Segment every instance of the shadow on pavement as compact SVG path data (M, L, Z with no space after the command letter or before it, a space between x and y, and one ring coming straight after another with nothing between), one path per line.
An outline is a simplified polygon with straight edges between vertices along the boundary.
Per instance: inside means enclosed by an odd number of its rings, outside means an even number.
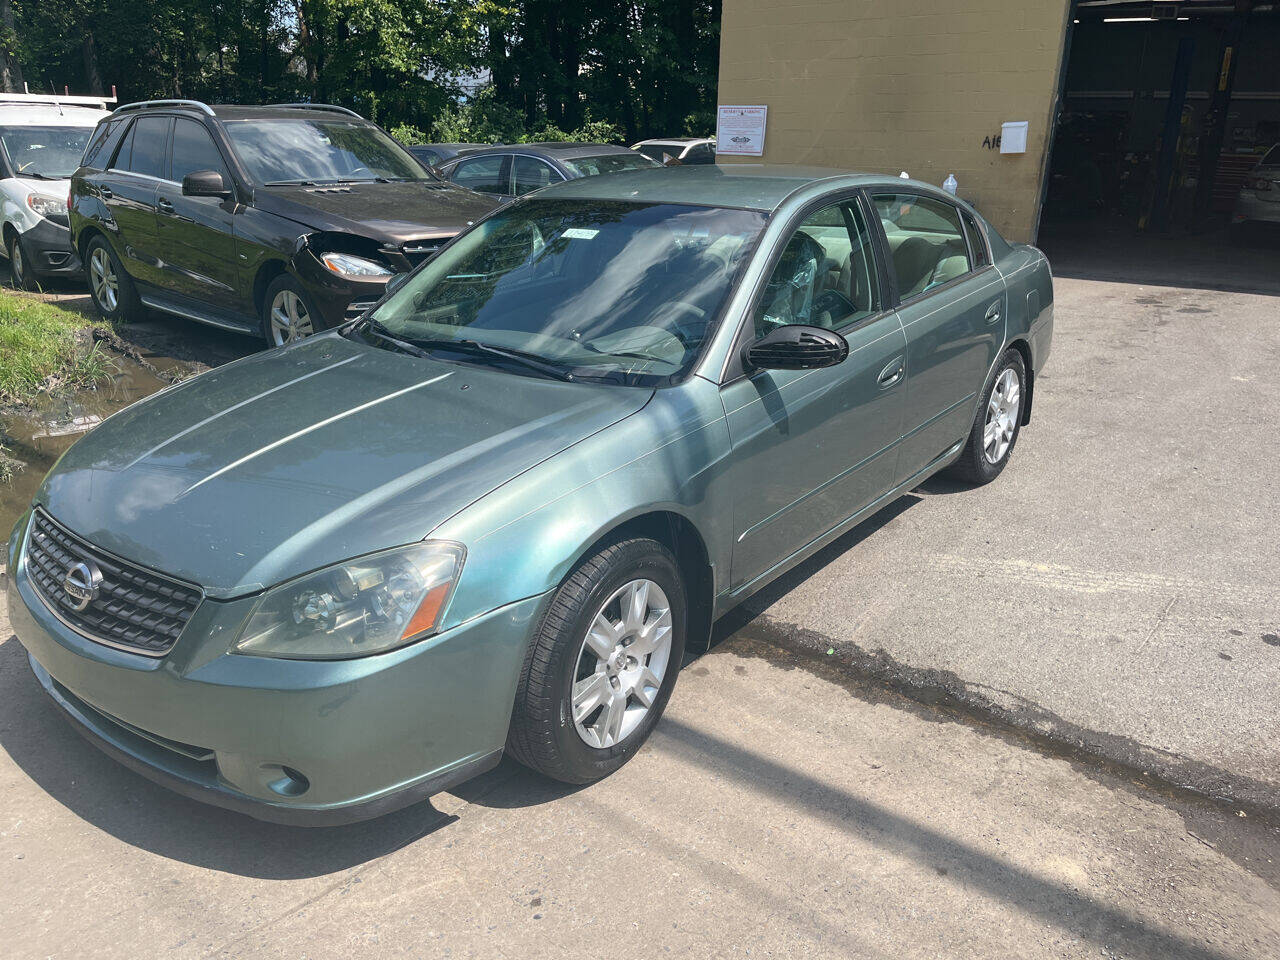
M916 819L829 784L799 768L783 764L750 749L667 717L655 732L652 747L700 767L712 778L730 777L757 794L768 794L895 854L932 867L943 867L955 880L1082 939L1106 945L1102 955L1155 960L1228 960L1229 955L1170 931L1157 929L1118 906L1104 903L1087 894L1044 878L1007 860L996 859Z

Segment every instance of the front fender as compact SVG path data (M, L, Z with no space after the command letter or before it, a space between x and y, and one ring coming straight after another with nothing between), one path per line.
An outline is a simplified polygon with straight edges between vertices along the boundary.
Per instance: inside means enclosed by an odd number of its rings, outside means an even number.
M703 539L714 571L728 571L732 536L732 512L717 483L731 446L717 387L696 376L679 386L658 390L649 404L635 414L578 443L495 490L432 530L431 537L464 543L469 553L446 618L450 627L496 608L555 588L568 576L591 546L620 525L640 516L658 511L677 514L690 522Z

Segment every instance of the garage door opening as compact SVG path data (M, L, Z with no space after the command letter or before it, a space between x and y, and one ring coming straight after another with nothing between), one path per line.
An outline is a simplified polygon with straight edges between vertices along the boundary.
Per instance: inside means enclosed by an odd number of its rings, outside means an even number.
M1130 0L1079 0L1073 9L1058 117L1049 161L1038 237L1060 275L1280 293L1280 3L1243 0L1189 0L1135 3Z

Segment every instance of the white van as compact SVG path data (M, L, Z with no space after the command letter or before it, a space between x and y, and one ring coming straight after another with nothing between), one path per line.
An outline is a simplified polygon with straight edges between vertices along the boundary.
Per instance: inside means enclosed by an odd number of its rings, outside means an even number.
M33 289L41 276L80 274L80 262L70 243L67 205L71 174L77 169L95 125L108 113L106 108L115 98L21 94L0 94L0 212L2 220L4 254L9 257L12 285L21 289Z

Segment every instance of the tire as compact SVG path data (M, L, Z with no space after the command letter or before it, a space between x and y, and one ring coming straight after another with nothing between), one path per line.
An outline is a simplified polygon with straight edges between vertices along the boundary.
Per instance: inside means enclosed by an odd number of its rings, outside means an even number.
M949 471L953 476L974 484L985 484L998 477L1009 461L1019 436L1026 397L1026 369L1022 354L1015 348L1009 348L1002 356L979 404L972 428L961 455ZM989 439L987 432L989 420L1000 425L992 429L994 436Z
M308 337L321 330L323 321L313 302L297 281L287 274L282 274L269 285L264 296L260 327L261 334L270 347L283 346Z
M674 686L685 646L687 611L685 588L675 559L665 547L651 539L629 539L602 549L573 572L557 591L529 646L518 685L507 745L508 752L521 763L553 779L576 784L593 782L617 770L639 750L660 718ZM637 583L646 583L643 616L628 616L620 604L635 598ZM614 644L608 662L600 658L610 643ZM575 717L575 690L581 708ZM667 618L660 616L664 598Z
M93 237L86 246L84 268L91 298L100 316L110 323L128 324L140 321L144 314L144 308L138 296L132 279L123 268L107 240L100 235Z
M23 249L19 235L16 231L10 230L8 234L6 249L10 265L11 285L17 290L31 291L40 288L38 283Z

